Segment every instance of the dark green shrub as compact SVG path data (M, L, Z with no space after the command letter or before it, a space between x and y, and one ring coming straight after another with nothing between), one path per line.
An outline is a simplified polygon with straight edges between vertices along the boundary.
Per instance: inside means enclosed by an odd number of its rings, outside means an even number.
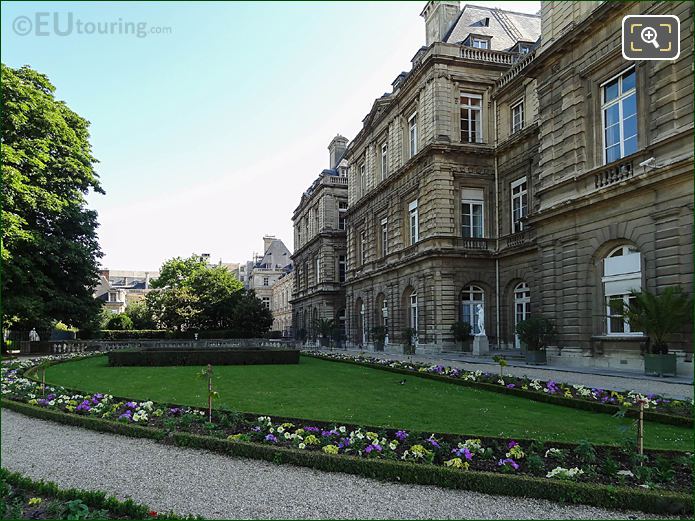
M585 440L581 440L575 448L574 452L581 462L587 464L592 464L596 462L597 458L595 449L593 445L589 442Z
M526 344L528 351L536 351L545 349L557 334L557 330L554 324L548 318L537 316L539 317L531 317L518 323L515 330L521 341Z
M285 364L294 364L299 363L299 351L280 349L275 350L265 349L145 349L138 351L111 351L107 353L110 366L163 366L204 365L208 364L217 365Z

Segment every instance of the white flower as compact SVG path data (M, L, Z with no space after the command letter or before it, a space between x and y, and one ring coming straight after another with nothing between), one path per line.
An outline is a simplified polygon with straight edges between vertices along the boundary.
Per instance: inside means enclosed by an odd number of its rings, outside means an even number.
M292 437L292 436L289 432L285 432L284 435L285 439L291 439Z
M392 442L388 444L390 445L388 445L391 450L395 451L397 447L397 443L395 440Z
M303 449L307 446L303 443L301 443L298 445L299 449Z
M621 470L617 472L617 475L629 477L634 477L634 474L629 470Z
M346 432L346 428L345 426L341 426L338 428L339 432L344 433Z
M356 435L357 438L361 440L364 439L364 435L360 432L357 432Z
M558 457L562 455L562 451L560 449L554 448L550 448L545 452L545 456L546 458L551 457Z
M557 467L546 474L546 478L554 478L556 477L560 479L572 479L577 476L584 474L582 470L576 467L568 469L561 467Z

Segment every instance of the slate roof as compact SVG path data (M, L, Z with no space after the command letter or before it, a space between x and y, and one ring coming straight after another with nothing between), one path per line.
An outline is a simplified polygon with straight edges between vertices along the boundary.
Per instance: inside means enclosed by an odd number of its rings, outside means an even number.
M290 259L291 254L281 239L273 239L270 244L268 250L264 254L263 258L259 262L255 264L255 267L260 268L269 268L273 269L287 266L288 262Z
M461 43L471 34L483 36L490 36L490 46L491 50L505 51L510 50L518 41L535 42L540 38L541 20L540 15L535 15L465 4L458 19L444 39L448 43ZM489 25L485 26L483 20L489 17Z

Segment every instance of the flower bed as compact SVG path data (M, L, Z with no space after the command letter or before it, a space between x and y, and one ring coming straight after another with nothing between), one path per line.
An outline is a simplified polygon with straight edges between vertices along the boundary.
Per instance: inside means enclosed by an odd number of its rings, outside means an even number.
M52 482L35 481L16 473L10 472L4 468L0 468L0 519L165 519L169 520L190 519L201 519L190 517L183 518L172 514L158 513L145 506L136 504L132 500L120 501L113 497L108 497L102 492L87 491L75 489L61 489Z
M643 457L637 454L632 442L622 447L594 446L588 443L577 444L432 433L423 433L294 419L281 419L213 410L212 422L207 421L206 412L196 408L121 399L103 393L85 394L53 386L41 390L41 384L22 373L43 361L39 360L11 363L2 368L2 395L6 405L22 412L96 429L146 437L266 459L287 458L294 463L361 474L389 476L404 464L421 468L422 477L411 473L411 481L420 483L436 475L445 481L434 481L443 486L451 479L456 487L501 493L489 480L519 477L524 484L535 483L531 488L521 487L525 494L560 499L564 497L546 495L554 488L543 488L538 482L561 484L557 490L584 490L577 501L610 506L604 498L597 504L595 486L609 490L640 491L640 497L662 498L668 496L669 502L681 510L693 507L688 495L692 485L692 454L683 452L648 450ZM656 503L646 501L639 508L655 508ZM452 478L447 472L453 471L467 476ZM378 463L399 464L394 467L381 467ZM51 357L53 361L76 357ZM345 458L351 463L335 463Z
M408 361L391 360L365 356L309 351L301 354L327 360L350 363L406 374L421 376L528 398L533 400L582 409L614 414L622 410L626 415L635 417L638 413L637 403L641 400L645 403L645 419L662 423L693 427L693 400L671 400L655 394L643 395L634 391L622 392L612 390L560 383L552 380L546 381L511 375L476 371L469 371L452 367Z

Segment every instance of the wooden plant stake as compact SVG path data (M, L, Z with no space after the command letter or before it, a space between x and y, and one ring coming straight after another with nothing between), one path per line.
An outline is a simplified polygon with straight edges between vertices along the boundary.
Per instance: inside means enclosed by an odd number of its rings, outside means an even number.
M638 448L640 456L643 456L643 448L644 426L644 402L640 400L640 408L638 426ZM640 458L640 466L644 465L643 464L643 458Z
M41 368L42 376L41 380L42 390L42 397L45 397L45 378L46 366L44 365L43 364Z

